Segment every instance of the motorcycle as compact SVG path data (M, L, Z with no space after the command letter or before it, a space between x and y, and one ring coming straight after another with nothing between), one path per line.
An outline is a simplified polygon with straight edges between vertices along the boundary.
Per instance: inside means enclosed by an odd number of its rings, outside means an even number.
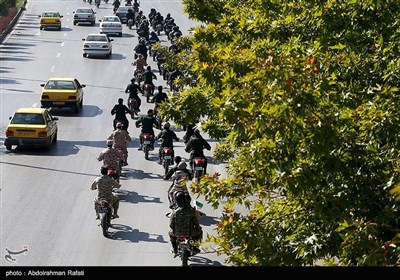
M168 172L169 171L169 167L173 162L174 155L174 151L172 147L164 147L161 153L162 159L162 163L164 168L165 174L165 176Z
M114 131L116 128L116 124L119 122L123 124L123 128L121 129L126 130L127 130L127 124L125 120L121 119L114 119L113 123Z
M132 119L134 119L134 115L138 116L139 111L138 108L137 100L134 98L129 98L128 101L128 106L132 113L131 116Z
M129 19L127 22L127 25L130 30L131 30L134 23L133 19Z
M143 144L142 149L144 153L146 161L147 159L148 161L149 151L151 150L152 146L153 139L153 135L149 133L144 133L142 137L143 137Z
M143 76L144 70L140 70L136 69L134 72L134 74L135 78L139 85L140 85L140 84L143 80Z
M101 225L103 234L104 237L108 237L108 229L111 225L112 211L112 207L108 201L103 198L100 198L99 201L98 211L100 218Z
M178 237L177 241L178 255L180 258L182 262L182 266L188 266L188 261L189 257L195 255L196 253L193 249L194 240L189 236L185 235Z
M120 159L118 162L119 172L120 172L118 177L118 181L117 181L119 184L119 176L121 176L122 172L122 167L128 165L126 164L127 162L128 155L127 151L119 147L116 147L117 152L123 155L123 159Z
M204 174L205 166L206 163L204 159L200 157L195 157L193 160L193 166L194 178L198 181L200 181L200 177Z
M163 32L163 27L162 23L158 23L157 25L156 23L155 30L158 36L160 36L161 32L162 30Z
M144 84L143 88L144 94L146 98L146 100L149 104L150 100L151 95L152 97L152 85L147 83L145 84Z

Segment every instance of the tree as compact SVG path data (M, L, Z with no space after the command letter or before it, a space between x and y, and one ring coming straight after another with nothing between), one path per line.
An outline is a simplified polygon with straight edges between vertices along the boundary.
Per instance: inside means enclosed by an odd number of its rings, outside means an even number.
M4 16L7 15L8 11L9 8L17 6L16 5L16 0L2 0L0 3L0 16Z
M176 64L184 74L185 90L161 106L162 114L183 125L193 121L193 115L203 117L202 127L211 137L221 140L213 153L215 160L228 161L228 178L213 174L190 186L193 192L204 195L207 202L217 208L224 200L224 210L215 236L208 236L208 240L219 244L220 252L227 255L226 262L240 266L291 265L315 265L318 260L330 265L400 266L400 203L395 199L400 197L399 169L400 135L399 53L400 37L400 2L395 0L336 1L232 0L206 1L182 0L190 18L203 22L190 36L182 37L178 43L183 52L168 62ZM247 211L238 211L243 205Z

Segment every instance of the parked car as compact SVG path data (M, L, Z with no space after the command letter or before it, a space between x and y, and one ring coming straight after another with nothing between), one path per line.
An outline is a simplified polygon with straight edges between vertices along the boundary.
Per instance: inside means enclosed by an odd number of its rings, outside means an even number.
M98 56L105 56L108 58L110 58L112 54L112 41L114 41L114 39L108 38L110 37L106 34L88 34L85 38L81 39L84 41L83 46L83 57L89 57L89 55Z
M118 16L113 16L104 16L103 19L99 20L100 22L100 34L117 34L120 38L122 35L122 24Z
M115 15L118 16L120 19L121 23L126 23L127 21L127 13L129 9L133 9L132 6L121 6L116 10Z
M47 28L56 28L57 30L61 30L61 19L63 16L57 11L46 11L37 17L41 18L40 19L40 30Z
M58 127L57 122L58 118L52 116L48 109L42 108L20 108L8 119L11 119L6 129L6 139L4 140L4 144L7 150L12 150L12 145L21 146L33 146L42 147L49 149L52 143L56 143L57 139Z
M79 83L79 82L76 78L70 77L55 77L50 79L45 83L39 85L43 87L40 100L42 108L52 108L50 107L64 108L65 107L73 109L75 113L79 112L83 105L83 99L84 93L83 89L87 85Z
M76 25L80 23L88 23L93 26L95 25L96 19L96 13L92 8L88 8L84 7L85 8L78 8L74 11L73 12L74 16L73 17L73 25Z

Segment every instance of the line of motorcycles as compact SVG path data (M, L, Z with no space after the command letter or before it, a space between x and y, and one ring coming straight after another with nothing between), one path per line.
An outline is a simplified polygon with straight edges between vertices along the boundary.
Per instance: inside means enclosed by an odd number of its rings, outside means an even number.
M108 237L108 229L112 226L111 222L113 213L113 206L105 199L99 197L98 204L98 211L100 218L100 224L102 231L104 237ZM189 257L197 254L194 240L189 236L180 236L177 241L178 255L182 262L182 266L187 266ZM161 153L161 162L165 176L168 172L170 167L174 162L174 151L173 147L164 147ZM193 159L192 171L194 179L198 181L205 172L205 161L199 157ZM143 134L142 149L146 160L149 160L149 153L152 149L155 140L152 134L145 133ZM118 167L119 170L109 169L108 174L114 178L119 184L122 171L122 167L124 166L128 156L121 148L116 150L123 155L124 160L119 160ZM128 98L128 107L132 113L132 119L134 115L138 116L139 112L136 98ZM169 35L172 30L172 26L157 24L154 28L158 36L162 30L167 34L168 38L172 40ZM146 98L146 102L152 102L152 88L150 84L145 84L143 87L143 94ZM136 79L140 84L142 77L141 73L137 73ZM133 21L127 23L129 29L132 29ZM158 121L161 126L161 121L160 117L157 113L155 116L158 120ZM150 56L153 56L153 60L156 60L156 54L152 54L150 49ZM124 123L124 128L127 127L123 120L116 120ZM92 0L82 0L86 2L92 3ZM197 212L200 216L205 215L199 211ZM96 0L96 5L99 5L100 0ZM160 73L164 79L165 73ZM115 188L112 192L118 192ZM108 0L104 1L108 4Z

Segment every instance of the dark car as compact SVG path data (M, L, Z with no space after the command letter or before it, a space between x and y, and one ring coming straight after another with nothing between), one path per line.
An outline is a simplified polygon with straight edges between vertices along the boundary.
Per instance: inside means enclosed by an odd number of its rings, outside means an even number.
M119 17L121 21L121 23L126 23L127 21L127 13L129 9L133 9L132 8L131 6L120 6L115 13L115 15Z

